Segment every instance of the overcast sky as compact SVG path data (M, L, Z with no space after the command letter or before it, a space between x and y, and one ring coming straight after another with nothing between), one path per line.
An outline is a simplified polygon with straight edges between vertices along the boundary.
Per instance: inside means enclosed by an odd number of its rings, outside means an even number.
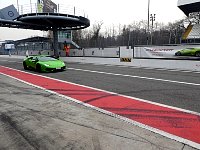
M113 25L117 26L120 24L124 25L125 24L130 24L135 21L147 20L148 0L123 0L125 1L117 0L103 0L99 1L95 0L65 0L65 4L63 6L63 0L51 0L60 6L60 9L67 9L71 10L75 6L81 14L88 16L91 22L91 26L96 22L103 22L104 27L113 26ZM177 6L177 0L150 0L150 13L156 14L156 22L162 22L166 24L169 22L173 22L180 19L184 18L184 14ZM0 40L11 39L15 40L37 35L43 35L43 32L24 30L5 28L0 28ZM17 5L17 0L0 0L0 9L5 7L11 4ZM36 3L36 0L22 0L18 0L19 5L23 5L30 8L30 1L34 5L33 3Z

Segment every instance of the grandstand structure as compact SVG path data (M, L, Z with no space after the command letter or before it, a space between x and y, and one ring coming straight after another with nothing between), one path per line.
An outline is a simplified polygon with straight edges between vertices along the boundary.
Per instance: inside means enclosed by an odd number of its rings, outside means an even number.
M182 36L182 43L200 43L200 0L178 0L178 6L183 12L187 17L187 19L188 20L184 21L188 23L188 25L183 35Z

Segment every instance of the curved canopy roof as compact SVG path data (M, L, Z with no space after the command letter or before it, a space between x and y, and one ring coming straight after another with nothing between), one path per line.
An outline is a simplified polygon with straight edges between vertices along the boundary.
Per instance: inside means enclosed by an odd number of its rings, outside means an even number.
M89 19L85 18L81 16L77 16L65 14L57 13L30 13L32 14L28 14L20 15L17 19L17 21L20 21L24 23L39 25L48 27L52 29L52 28L61 29L71 29L69 30L78 29L82 29L90 26L90 22Z
M190 13L196 12L200 12L200 0L178 0L178 7L184 12L186 16L189 16Z
M66 14L54 13L30 13L32 14L28 14L20 15L15 21L0 19L0 27L22 28L26 29L41 30L51 30L56 28L56 29L60 30L65 29L74 30L86 28L90 26L90 20L84 17L71 15Z

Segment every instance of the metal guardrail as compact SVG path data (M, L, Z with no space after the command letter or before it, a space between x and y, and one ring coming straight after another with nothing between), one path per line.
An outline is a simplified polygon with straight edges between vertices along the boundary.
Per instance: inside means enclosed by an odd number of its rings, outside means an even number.
M70 14L68 15L81 16L87 18L88 18L88 16L84 10L74 6L63 4L57 4L57 11L54 13ZM18 12L20 15L32 13L39 13L38 10L38 4L36 3L30 3L32 4L28 4L15 6L18 11Z

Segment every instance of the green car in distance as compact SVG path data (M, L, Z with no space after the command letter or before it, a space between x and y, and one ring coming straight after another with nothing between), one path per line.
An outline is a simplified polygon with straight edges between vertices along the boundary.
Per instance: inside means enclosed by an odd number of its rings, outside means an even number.
M38 72L53 72L58 70L62 70L61 71L66 69L66 65L65 64L62 60L58 59L54 58L56 57L50 56L39 55L37 56L28 56L25 60L24 58L23 65L23 66L25 70L32 69L37 71Z
M185 48L187 49L180 50L175 53L175 56L193 56L200 57L200 48Z

